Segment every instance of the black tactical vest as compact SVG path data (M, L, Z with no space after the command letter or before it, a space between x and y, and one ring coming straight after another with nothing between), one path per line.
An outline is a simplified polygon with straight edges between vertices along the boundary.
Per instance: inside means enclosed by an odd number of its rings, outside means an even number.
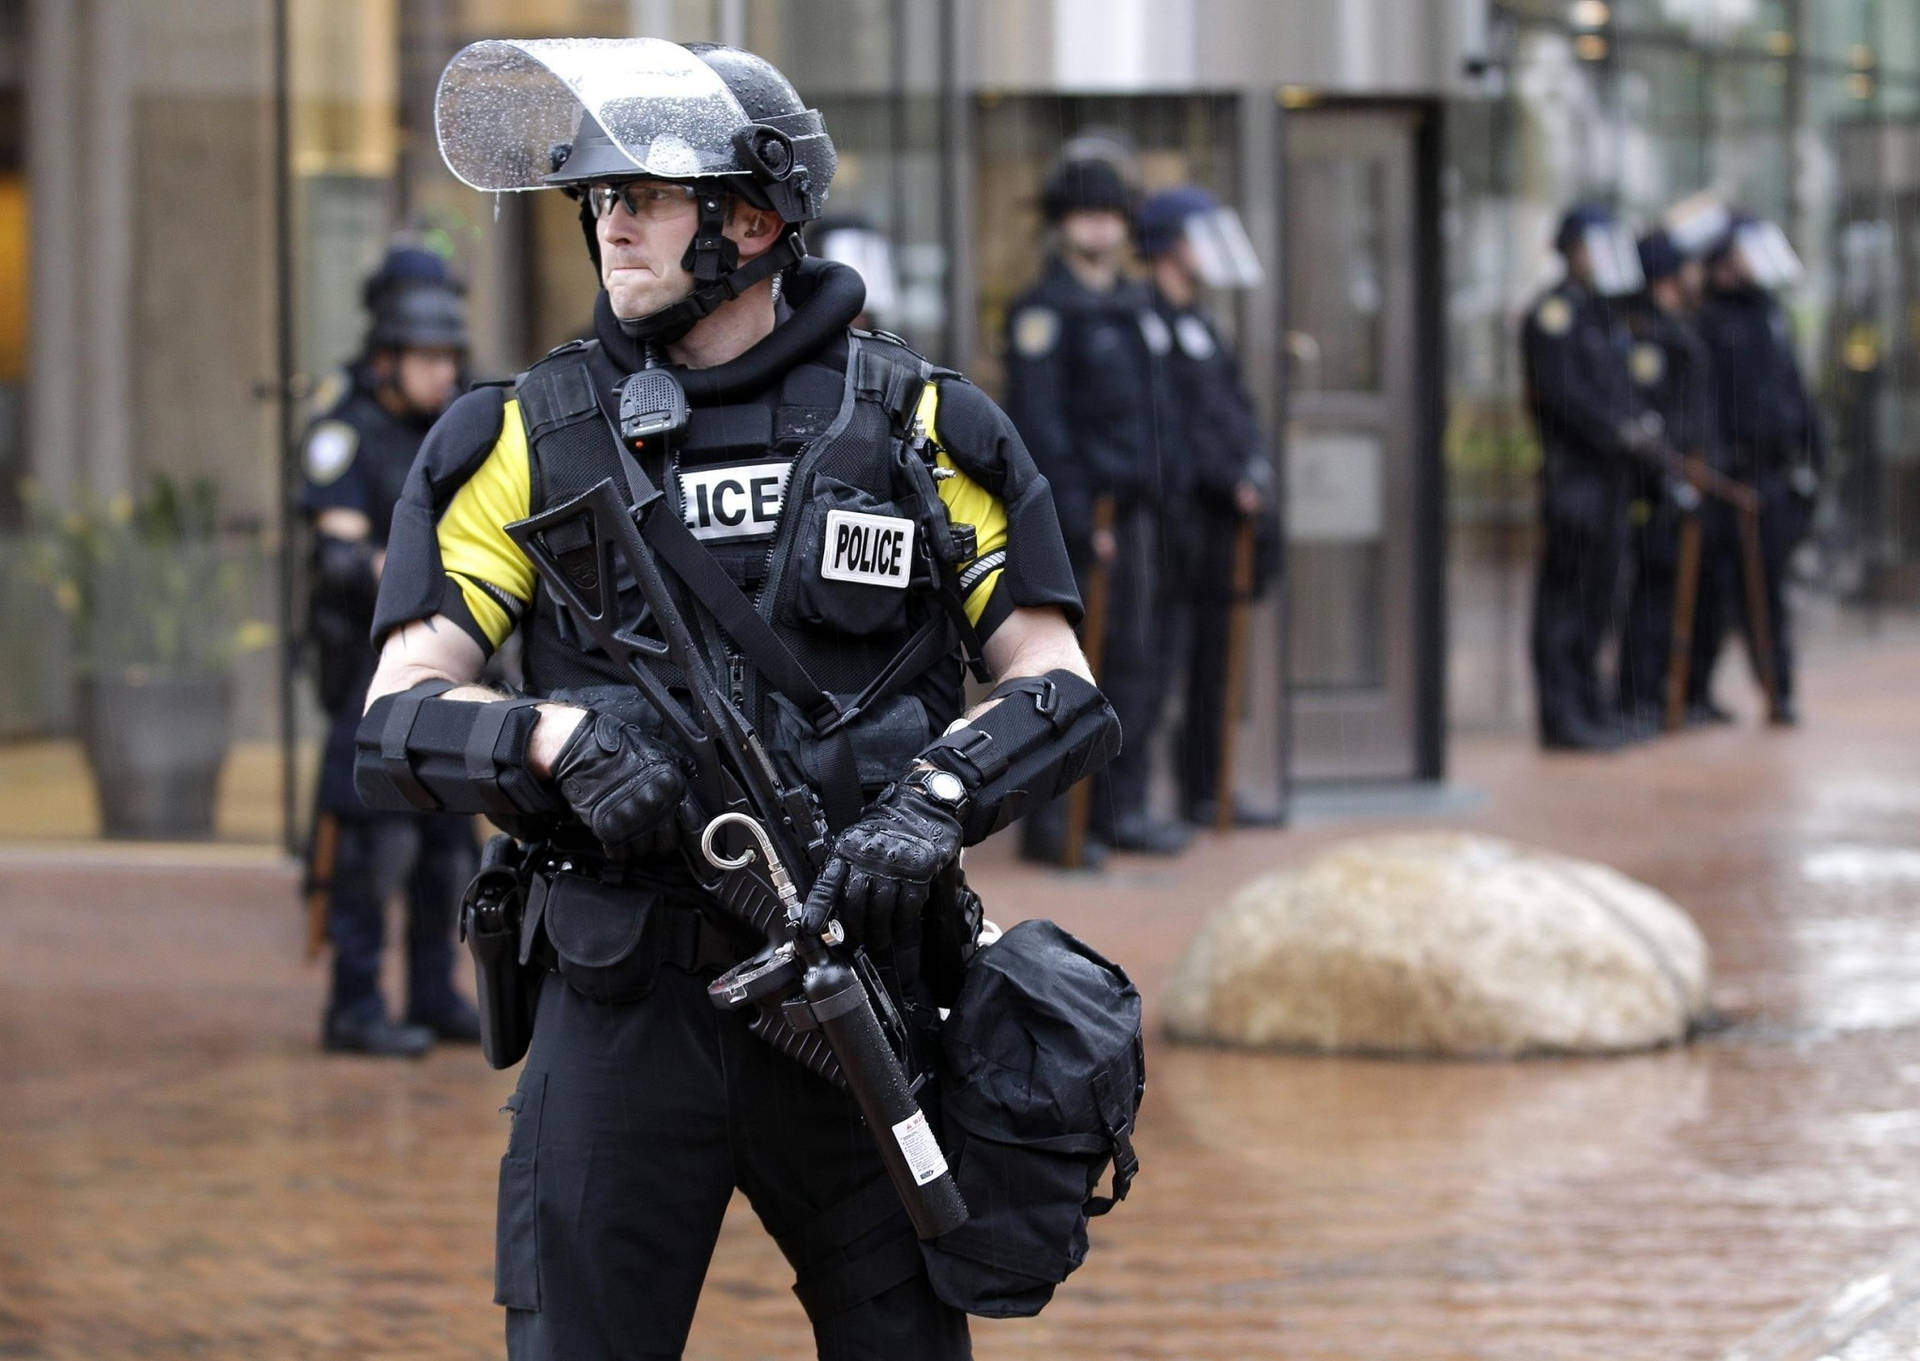
M641 456L643 468L838 710L860 709L846 726L863 792L871 795L964 710L962 630L955 564L973 552L971 527L953 530L934 486L932 449L913 421L925 384L943 373L887 338L850 334L844 367L830 354L790 368L758 401L696 408L676 445ZM583 341L555 350L520 378L517 391L529 443L531 513L538 514L618 474L620 451L612 421L622 376L597 342ZM523 661L529 693L617 707L643 726L658 728L631 684L541 585L526 617ZM790 775L821 788L823 724L766 682L743 648L698 610L710 666ZM626 618L646 620L644 601L624 568L618 578ZM772 536L732 533L757 520Z

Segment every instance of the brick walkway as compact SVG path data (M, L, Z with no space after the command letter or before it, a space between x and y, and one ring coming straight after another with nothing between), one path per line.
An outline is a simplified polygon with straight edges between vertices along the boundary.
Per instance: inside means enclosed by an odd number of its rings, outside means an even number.
M1152 1048L1139 1189L1123 1211L1096 1227L1094 1256L1040 1320L977 1326L981 1358L1684 1358L1754 1357L1895 1355L1915 1316L1898 1290L1796 1352L1794 1321L1828 1316L1920 1240L1920 954L1911 945L1920 863L1920 645L1885 643L1831 656L1808 675L1804 731L1714 730L1607 758L1545 758L1515 739L1458 743L1453 811L1214 839L1174 866L1131 860L1103 881L1028 873L990 847L974 864L999 920L1051 914L1130 967L1151 1001L1196 924L1232 885L1352 831L1419 825L1473 826L1612 862L1691 906L1715 949L1715 997L1734 1027L1687 1050L1600 1063L1408 1064ZM456 1051L411 1066L322 1058L312 1048L323 979L300 961L292 870L253 855L0 850L0 1357L487 1357L500 1353L490 1292L492 1191L511 1079ZM810 1355L783 1261L746 1216L733 1217L720 1246L689 1356L727 1359Z

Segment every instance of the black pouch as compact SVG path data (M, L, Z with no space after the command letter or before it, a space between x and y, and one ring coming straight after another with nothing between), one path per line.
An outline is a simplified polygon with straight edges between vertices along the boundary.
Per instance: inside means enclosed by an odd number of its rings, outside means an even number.
M544 909L544 928L556 955L561 978L583 996L598 1003L637 1001L651 990L658 962L655 952L640 948L657 895L648 889L611 885L578 874L558 873L549 882Z
M1145 1083L1140 996L1123 971L1049 921L1022 922L975 954L941 1035L940 1117L943 1146L971 1217L957 1229L921 1245L935 1294L952 1307L986 1317L1030 1316L1039 1312L1088 1251L1087 1222L1125 1197L1138 1167L1130 1137ZM1113 1167L1113 1195L1094 1194L1110 1162Z
M458 930L473 959L482 1053L492 1068L503 1069L521 1060L530 1042L538 987L538 971L521 960L520 937L527 896L528 872L523 849L512 837L501 835L491 838L483 848L479 869L462 898Z
M875 704L846 727L846 737L853 751L856 776L863 790L878 790L903 772L936 735L924 702L914 695L894 695ZM790 758L795 776L817 790L825 787L830 777L824 745L810 721L784 694L770 694L774 750Z
M822 574L833 546L828 542L828 514L842 511L912 522L916 536L920 531L916 512L902 503L883 500L868 491L822 474L814 477L811 496L803 508L795 542L798 561L789 607L790 623L826 627L852 636L903 631L906 627L909 588L916 576L923 580L916 544L907 578L897 585L835 579Z

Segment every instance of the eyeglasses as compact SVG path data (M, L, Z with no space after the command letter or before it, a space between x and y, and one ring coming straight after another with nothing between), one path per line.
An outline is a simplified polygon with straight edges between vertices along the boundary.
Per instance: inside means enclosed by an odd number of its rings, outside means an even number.
M677 216L695 201L696 191L690 184L653 180L633 180L617 184L592 184L587 189L587 201L595 219L604 219L612 213L616 203L623 205L629 214L646 220L663 221Z

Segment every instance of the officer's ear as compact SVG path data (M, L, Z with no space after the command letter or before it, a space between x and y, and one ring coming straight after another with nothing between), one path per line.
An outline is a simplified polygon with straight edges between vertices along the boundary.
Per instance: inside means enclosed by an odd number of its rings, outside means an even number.
M779 215L771 210L737 200L724 230L726 235L737 243L739 256L742 262L756 257L770 248L780 239L783 223Z

